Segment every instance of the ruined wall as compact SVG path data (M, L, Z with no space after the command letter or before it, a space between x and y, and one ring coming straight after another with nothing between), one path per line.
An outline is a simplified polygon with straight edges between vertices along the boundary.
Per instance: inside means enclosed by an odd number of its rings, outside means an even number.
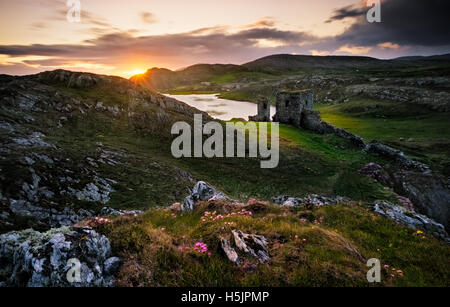
M276 122L290 124L296 127L301 128L302 116L304 110L313 110L313 103L314 95L312 90L301 90L299 91L281 91L277 94L276 99L276 108L277 112L273 119Z
M254 116L249 116L249 121L264 122L269 122L271 121L270 116L270 102L265 98L260 98L258 101L258 114Z

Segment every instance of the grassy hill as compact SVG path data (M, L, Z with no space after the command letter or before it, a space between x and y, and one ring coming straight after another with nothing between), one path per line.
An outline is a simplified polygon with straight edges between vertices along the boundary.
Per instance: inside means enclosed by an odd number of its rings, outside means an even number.
M399 168L390 161L365 153L346 140L332 135L320 135L285 125L280 126L280 163L277 169L261 169L259 159L227 158L195 158L175 159L170 152L172 123L180 120L192 122L192 116L199 111L173 99L165 97L134 82L120 78L62 71L54 71L31 76L0 79L0 124L2 149L0 153L0 232L30 228L41 230L57 227L68 218L79 224L88 223L105 206L117 209L141 209L147 212L140 216L112 218L110 223L92 226L110 239L114 253L124 261L116 280L119 286L185 286L189 285L228 286L242 285L313 286L366 286L366 259L377 257L385 264L396 269L395 278L384 272L382 286L417 286L446 285L450 279L447 261L450 250L448 244L428 234L418 235L417 230L402 226L371 211L371 204L376 200L385 200L395 204L401 203L393 189L385 187L360 171L367 163L374 162L395 173ZM236 267L230 263L219 248L219 237L229 236L230 226L243 231L267 236L271 261L267 264L258 264L248 257L245 266ZM198 205L193 213L182 213L171 205L184 199L198 180L207 181L237 201L247 204L252 197L264 202L259 206L238 206L228 203L205 202ZM334 206L285 208L268 203L274 196L285 195L301 197L312 193L331 196L345 196L353 199ZM243 216L229 217L226 228L223 221L202 222L201 217L206 210L225 214L246 208L254 213L252 218ZM207 243L211 256L180 248L192 247L197 242Z

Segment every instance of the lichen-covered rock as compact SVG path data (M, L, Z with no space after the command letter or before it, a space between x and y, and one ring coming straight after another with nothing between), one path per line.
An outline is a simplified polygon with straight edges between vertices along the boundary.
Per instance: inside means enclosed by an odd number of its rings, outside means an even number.
M434 174L427 174L412 172L403 172L401 180L401 190L402 194L410 199L417 211L427 216L444 225L447 231L450 232L450 185L448 179Z
M231 246L228 240L224 238L221 238L221 246L225 254L230 261L235 264L238 265L240 264L240 260L238 255L235 249L232 247Z
M347 202L352 200L344 197L337 196L333 198L319 195L315 194L311 194L302 198L298 198L287 196L276 196L272 198L273 203L287 207L304 206L313 206L318 207L326 205L334 205L343 202Z
M267 240L264 236L244 233L241 231L232 230L233 237L237 248L246 253L258 259L262 263L268 262L270 259L267 248Z
M101 209L100 214L102 216L119 216L132 215L134 216L139 215L143 213L143 211L139 210L117 210L112 208L106 207L105 207Z
M198 201L217 200L219 199L230 200L226 195L219 191L218 191L213 187L207 183L203 181L199 181L194 187L190 195L186 197L184 202L181 207L181 211L192 211L196 202Z
M93 229L85 227L63 227L65 228L52 229L44 233L37 232L31 229L22 231L6 233L0 236L0 261L1 265L0 276L0 286L23 287L106 287L114 285L115 275L120 265L120 260L116 257L111 257L111 249L109 241L106 237L96 233ZM79 280L76 272L79 267Z
M395 220L396 222L412 228L427 232L438 238L442 239L450 243L450 238L444 228L444 226L425 216L408 210L404 207L392 204L385 201L378 201L373 204L373 210L378 213L388 218Z

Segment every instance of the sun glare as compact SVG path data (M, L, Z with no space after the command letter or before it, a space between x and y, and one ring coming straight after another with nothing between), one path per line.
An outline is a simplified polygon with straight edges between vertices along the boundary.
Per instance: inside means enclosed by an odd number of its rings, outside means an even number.
M128 78L136 75L140 75L145 74L146 70L140 69L134 69L136 70L125 71L123 74L124 76Z

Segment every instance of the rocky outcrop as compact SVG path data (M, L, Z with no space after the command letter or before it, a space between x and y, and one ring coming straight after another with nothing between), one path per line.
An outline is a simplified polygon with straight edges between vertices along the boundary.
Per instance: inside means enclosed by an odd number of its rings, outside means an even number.
M231 246L231 245L227 239L222 237L221 239L221 245L222 249L229 260L235 264L240 265L242 261L237 252L236 249L243 253L243 257L245 255L250 256L256 259L261 263L267 263L270 259L270 257L267 248L268 241L264 236L251 234L246 234L239 230L232 230L232 239L233 239L235 248Z
M139 215L143 213L143 211L139 210L117 210L112 208L106 207L105 207L101 209L100 214L102 216L129 216L127 215L135 216Z
M141 87L124 78L61 70L55 70L28 76L0 78L0 192L2 196L0 200L0 232L30 228L41 230L72 225L84 219L99 214L98 209L107 204L115 193L115 188L119 184L116 180L114 168L131 162L127 150L103 145L96 137L104 137L97 131L78 137L74 135L84 130L90 119L105 118L112 123L124 125L140 134L155 134L159 137L171 137L170 130L173 123L180 120L188 122L193 119L193 114L200 113L208 120L209 116L181 102ZM87 89L104 93L103 101L85 94ZM73 136L74 140L64 140Z
M403 172L401 186L402 194L411 200L416 210L444 225L445 229L450 233L450 184L447 179L437 175L409 172Z
M267 248L267 240L264 236L251 234L247 234L240 231L233 230L232 232L234 239L236 245L238 249L258 259L262 263L268 262L270 259Z
M402 206L394 205L385 201L378 201L373 204L373 210L378 213L386 217L394 220L399 223L417 230L428 232L437 238L444 240L450 244L450 238L444 228L444 226L425 216L408 210Z
M118 257L111 257L111 248L108 239L89 228L66 227L52 230L42 233L32 230L28 230L7 233L0 236L0 286L21 287L106 287L114 285L115 275L121 263Z
M312 194L302 198L298 198L287 196L276 196L271 199L273 203L287 207L304 206L312 206L319 207L327 205L335 205L344 202L352 201L350 199L338 196L333 198L319 195L315 194Z
M221 238L220 240L222 249L229 260L233 263L237 265L240 265L240 259L235 249L232 247L231 246L229 242L226 238Z
M194 187L190 195L186 197L185 201L181 206L181 211L192 211L196 202L200 201L217 200L219 199L230 200L226 195L219 191L218 191L213 187L207 183L203 181L199 181Z
M429 167L419 162L413 160L408 157L402 152L398 150L392 148L388 146L375 141L372 141L365 149L367 152L375 154L391 160L395 162L399 165L404 169L413 169L418 170L424 172L430 172Z
M418 104L424 105L433 111L448 112L450 111L450 94L446 91L440 91L430 90L418 87L383 84L359 84L357 85L352 85L345 88L345 92L347 96L361 95L375 99L384 100L389 100L399 102ZM411 85L420 86L427 85L417 80ZM448 86L449 82L447 80L442 83ZM428 86L440 86L436 84L428 84Z
M447 231L450 229L450 185L447 179L439 175L421 171L421 172L405 170L396 171L393 173L387 168L373 162L370 162L358 171L368 176L377 182L384 186L392 189L398 194L397 198L405 207L425 215L444 225ZM420 163L418 169L424 169Z

